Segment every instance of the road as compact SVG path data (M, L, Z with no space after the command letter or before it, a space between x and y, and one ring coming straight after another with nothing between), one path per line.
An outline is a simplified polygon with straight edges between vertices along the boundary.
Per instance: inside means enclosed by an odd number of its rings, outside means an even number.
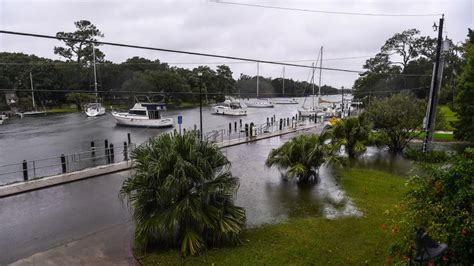
M115 227L130 224L131 216L126 203L122 203L118 196L120 187L128 172L122 172L48 188L6 198L0 199L0 265L5 265L47 250L51 248L67 244L83 238L96 232L100 232ZM118 234L122 243L123 234ZM124 253L119 248L117 252ZM119 257L124 254L114 254Z

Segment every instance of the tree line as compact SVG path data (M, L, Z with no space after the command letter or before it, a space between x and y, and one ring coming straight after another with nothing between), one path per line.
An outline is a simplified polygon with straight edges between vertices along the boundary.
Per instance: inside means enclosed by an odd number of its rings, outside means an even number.
M208 66L200 66L190 69L171 66L157 59L153 60L137 56L129 58L121 63L115 63L107 59L99 44L94 45L90 42L95 42L104 37L103 33L89 21L82 20L74 23L76 28L75 32L58 32L56 37L63 38L63 45L54 47L54 53L60 55L64 60L56 60L20 53L0 52L0 88L5 91L17 91L17 95L20 99L20 109L29 109L31 104L30 94L30 72L33 78L34 88L38 91L35 98L41 104L47 106L56 106L68 102L68 99L88 98L83 92L94 93L93 51L95 51L98 89L103 99L117 101L121 99L133 101L133 94L157 94L164 96L164 100L178 105L182 103L194 103L198 101L200 87L207 101L223 101L225 95L240 95L244 97L256 97L256 77L243 74L236 80L230 67L224 64L213 69ZM283 78L260 78L260 91L262 97L274 97L279 96L294 97L310 94L308 82L285 78L285 88L283 94ZM323 94L332 94L337 93L337 89L326 85L322 87ZM8 109L0 91L0 110ZM198 76L199 71L203 76Z

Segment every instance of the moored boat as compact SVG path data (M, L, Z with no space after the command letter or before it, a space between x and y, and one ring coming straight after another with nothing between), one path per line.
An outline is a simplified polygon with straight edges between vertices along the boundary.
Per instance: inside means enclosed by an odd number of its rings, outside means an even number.
M243 116L247 115L246 105L241 103L240 101L231 99L226 99L224 102L217 105L213 107L214 112L212 113L215 114L221 115L238 116Z
M104 115L106 114L106 110L105 107L103 107L101 103L95 102L97 103L90 103L88 104L84 107L86 115L89 117L92 117Z
M162 114L166 109L166 105L163 103L137 103L127 112L112 112L112 116L113 116L115 120L117 125L129 126L140 127L150 127L157 128L168 127L172 127L174 122L172 118L168 117L163 117Z

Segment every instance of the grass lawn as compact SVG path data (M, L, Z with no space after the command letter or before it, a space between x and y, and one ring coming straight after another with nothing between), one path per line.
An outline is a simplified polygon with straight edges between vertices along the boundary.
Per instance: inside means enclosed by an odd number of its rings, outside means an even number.
M457 122L459 119L456 112L452 111L450 107L447 105L441 105L440 107L441 111L445 116L447 121L450 122Z
M208 250L201 256L181 258L176 251L161 251L157 253L136 256L144 265L163 264L179 264L186 263L193 264L239 265L244 264L248 265L263 264L270 265L293 264L363 264L382 265L388 255L390 246L394 239L388 232L381 232L380 225L387 222L390 218L390 212L401 199L405 191L405 179L380 171L361 169L348 169L338 172L344 189L365 216L359 218L354 217L331 220L319 217L292 219L284 223L272 225L267 225L247 230L242 235L243 245L238 247L232 247ZM387 231L390 231L391 224L387 224Z
M78 112L77 108L51 108L53 109L48 109L47 112L50 113L67 113Z
M438 141L454 141L454 136L453 134L445 133L438 133L436 131L433 135L433 140ZM423 140L425 135L425 133L424 132L415 138L418 139Z

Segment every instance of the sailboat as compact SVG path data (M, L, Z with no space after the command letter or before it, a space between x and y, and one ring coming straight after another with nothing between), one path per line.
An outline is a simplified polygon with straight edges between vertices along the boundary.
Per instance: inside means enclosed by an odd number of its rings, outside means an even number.
M270 108L274 107L273 102L269 99L263 98L259 98L259 62L257 62L257 99L251 100L246 103L247 107L258 108Z
M297 100L293 98L294 99L282 98L278 98L273 101L276 104L298 104ZM284 97L285 93L285 67L283 67L282 78L282 94Z
M318 105L315 105L315 100L314 95L315 97L314 86L315 86L314 81L315 65L313 62L312 76L311 80L312 88L312 106L308 107L307 107L303 104L302 106L297 109L300 116L315 116L320 117L325 115L322 108L319 105L319 99L321 91L321 81L322 67L323 47L321 47L319 56L318 56L320 63L319 83L318 94Z
M34 93L33 79L31 71L30 73L30 82L32 98L32 102L33 110L31 111L24 112L20 113L21 118L22 117L25 116L44 115L47 113L45 110L37 110Z
M88 117L93 117L98 116L105 115L106 111L106 110L98 100L97 83L96 63L95 48L94 43L93 46L93 62L94 76L94 80L95 98L96 98L94 103L88 103L85 107L85 112Z

